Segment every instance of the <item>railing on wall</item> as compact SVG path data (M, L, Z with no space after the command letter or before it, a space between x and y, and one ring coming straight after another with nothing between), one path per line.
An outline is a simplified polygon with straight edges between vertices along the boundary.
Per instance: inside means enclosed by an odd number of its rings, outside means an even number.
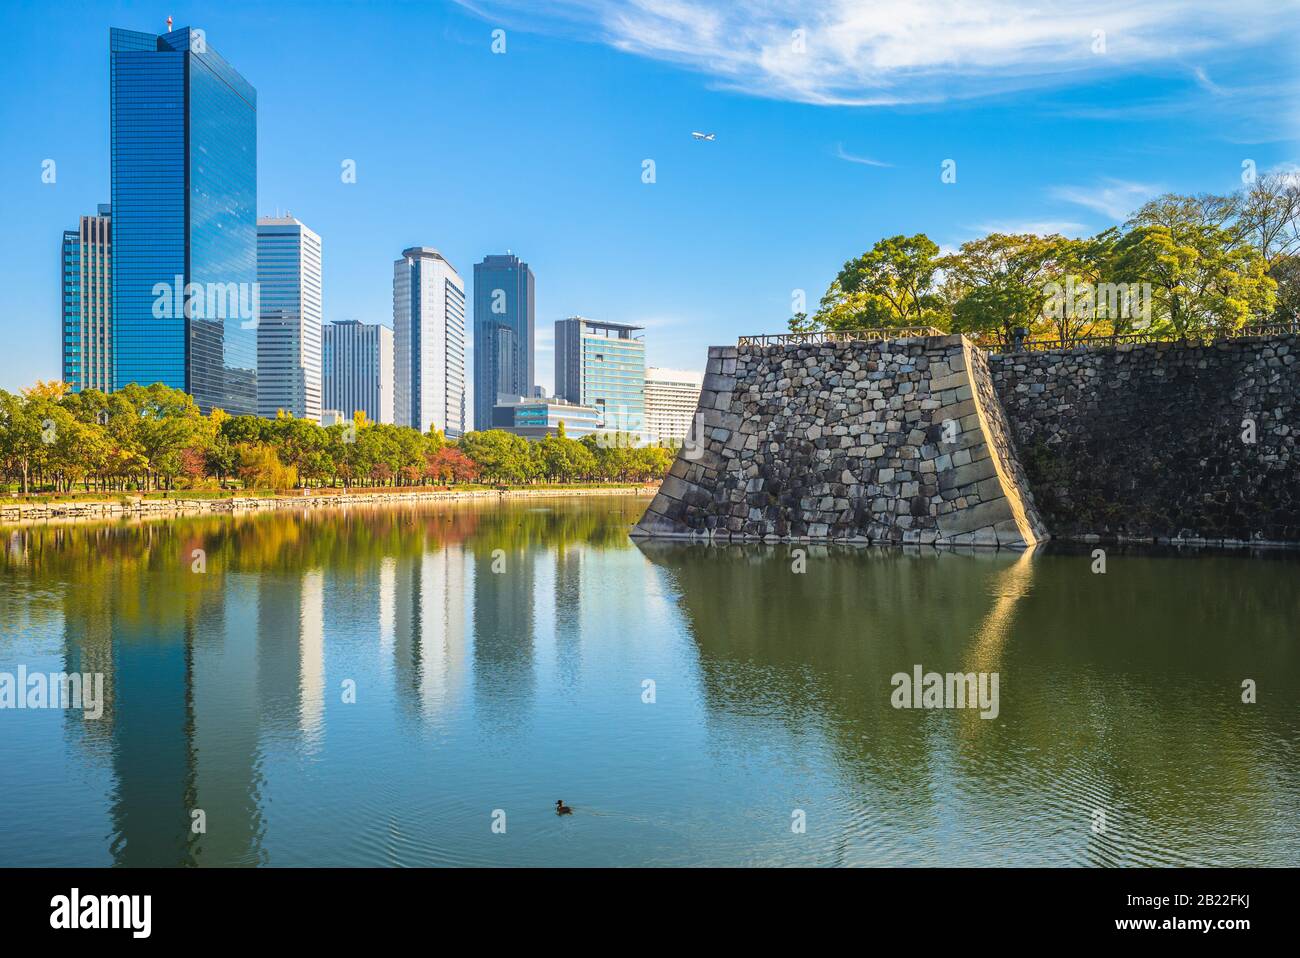
M1179 336L1166 331L1129 333L1118 335L1100 335L1075 337L1067 340L1058 338L1034 340L1030 339L1014 339L1009 341L996 337L987 340L977 339L976 343L989 352L996 353L1055 351L1079 348L1097 348L1124 345L1169 342L1207 343L1251 337L1265 337L1300 334L1300 320L1251 324L1232 330L1207 330Z
M1252 324L1232 330L1203 331L1180 337L1165 331L1075 337L1067 340L1058 338L1037 340L1017 338L1010 341L997 337L968 336L981 348L993 353L1045 351L1178 341L1208 343L1229 339L1300 334L1300 318L1288 321ZM901 327L848 330L829 330L801 333L770 334L738 337L738 346L760 346L816 345L844 342L877 342L897 339L947 335L941 330L932 326Z
M840 342L875 342L896 339L946 335L943 331L931 326L912 326L906 327L847 330L832 330L802 333L771 334L739 337L738 346L816 345Z

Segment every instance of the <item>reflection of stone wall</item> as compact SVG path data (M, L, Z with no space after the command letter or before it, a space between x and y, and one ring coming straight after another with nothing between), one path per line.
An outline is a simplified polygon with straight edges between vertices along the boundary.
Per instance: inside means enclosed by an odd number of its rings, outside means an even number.
M1058 535L1206 540L1300 542L1300 457L1295 438L1300 426L1300 369L1296 335L1269 338L1246 338L1213 344L1163 343L991 356L992 382L1000 396L1037 503L1049 528ZM1255 443L1243 441L1244 420L1254 421Z
M959 334L887 341L760 347L715 347L711 349L699 408L701 443L684 448L634 533L641 536L694 536L749 539L771 537L1025 546L1047 535L1024 485L984 360Z

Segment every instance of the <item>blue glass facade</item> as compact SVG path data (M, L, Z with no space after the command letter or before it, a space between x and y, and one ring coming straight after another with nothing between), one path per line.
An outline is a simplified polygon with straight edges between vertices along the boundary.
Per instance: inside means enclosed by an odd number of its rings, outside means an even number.
M609 431L642 435L645 429L645 342L635 334L643 327L573 317L555 323L555 394L577 404L594 407L601 412L604 428Z
M599 409L543 399L521 399L494 405L491 421L483 428L496 428L531 439L558 435L562 424L567 438L576 439L602 431L603 414Z
M204 412L218 406L233 414L256 414L256 91L209 46L202 31L186 27L161 36L117 29L110 30L111 165L114 230L114 385L161 382L191 392Z
M534 275L527 264L514 255L488 255L474 267L474 383L475 429L488 429L493 421L493 409L499 395L531 397L535 383L534 351L535 335Z

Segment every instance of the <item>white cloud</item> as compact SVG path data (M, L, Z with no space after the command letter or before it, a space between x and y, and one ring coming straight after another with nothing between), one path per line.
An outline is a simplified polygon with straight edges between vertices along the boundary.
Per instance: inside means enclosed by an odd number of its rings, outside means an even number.
M845 150L842 143L838 143L834 154L837 158L851 163L875 167L892 167L892 164L870 158L865 156L852 154Z
M1225 96L1230 93L1222 87L1212 81L1204 67L1198 66L1192 71L1198 86L1217 96Z
M1115 221L1123 221L1147 200L1161 192L1161 188L1151 185L1115 179L1106 179L1092 186L1056 186L1050 192L1054 198L1098 212Z
M829 0L813 5L804 0L753 0L743 3L720 0L457 0L493 22L593 39L629 53L680 65L710 75L722 87L762 96L820 104L881 105L969 97L1056 82L1084 71L1126 70L1242 46L1284 34L1294 29L1273 3L1251 0L1225 4L1218 0L1105 0L1084 6L1075 0L1039 0L1030 7L1017 0ZM1105 31L1105 53L1094 53L1096 31Z
M1036 221L1004 221L979 224L974 229L982 235L993 233L1014 234L1033 234L1041 236L1048 236L1057 234L1068 237L1078 237L1091 232L1086 225L1071 221L1057 220L1038 220Z

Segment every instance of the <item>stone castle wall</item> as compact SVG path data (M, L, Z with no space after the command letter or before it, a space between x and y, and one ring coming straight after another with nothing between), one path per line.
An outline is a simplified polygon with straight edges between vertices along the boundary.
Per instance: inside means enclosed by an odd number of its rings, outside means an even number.
M1300 368L1296 335L1229 340L1213 344L1161 343L989 356L991 379L1011 426L1017 451L1043 519L1054 535L1219 542L1300 542L1300 452L1295 441L1300 425Z
M985 356L958 335L873 342L711 348L697 418L701 436L683 448L633 535L666 537L836 539L901 543L1027 546L1047 537L1010 441L1011 431L998 402Z

